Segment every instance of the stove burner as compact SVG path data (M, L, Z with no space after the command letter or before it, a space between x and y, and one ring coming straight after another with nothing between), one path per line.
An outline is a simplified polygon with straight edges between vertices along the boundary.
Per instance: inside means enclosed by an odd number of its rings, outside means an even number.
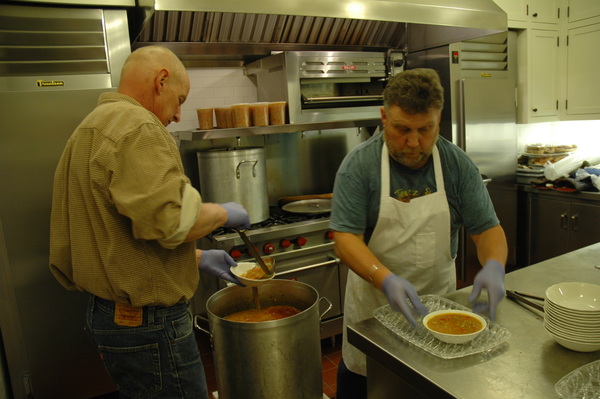
M261 222L252 224L248 230L253 230L281 225L285 225L304 221L324 218L330 216L330 213L310 214L302 214L286 212L277 206L271 206L269 212L269 218ZM211 236L218 236L233 233L236 231L230 228L222 227L212 232Z

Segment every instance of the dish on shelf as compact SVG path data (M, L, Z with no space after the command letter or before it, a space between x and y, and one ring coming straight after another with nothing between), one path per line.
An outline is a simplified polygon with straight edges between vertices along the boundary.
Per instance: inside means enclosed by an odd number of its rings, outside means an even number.
M527 165L532 166L538 166L543 167L546 163L550 162L551 163L555 163L567 157L573 153L567 153L565 154L549 154L539 155L523 154L527 159Z
M402 314L391 309L390 305L385 305L374 310L373 314L376 319L400 338L435 356L445 359L453 359L485 352L495 348L507 340L512 335L506 328L484 317L489 327L469 343L453 344L443 342L434 337L422 324L423 315L414 315L418 327L414 329ZM471 311L467 307L440 296L434 295L424 295L419 298L430 312L441 310L458 310Z
M570 155L574 153L572 150L571 152L559 153L553 153L539 154L523 153L521 154L530 158L536 158L555 157L566 156Z
M544 168L543 166L533 165L517 165L516 171L517 175L529 176L536 177L540 177L544 176Z
M535 155L551 154L554 155L560 154L571 153L577 150L577 145L573 144L546 144L536 143L534 144L527 144L524 151L526 154Z

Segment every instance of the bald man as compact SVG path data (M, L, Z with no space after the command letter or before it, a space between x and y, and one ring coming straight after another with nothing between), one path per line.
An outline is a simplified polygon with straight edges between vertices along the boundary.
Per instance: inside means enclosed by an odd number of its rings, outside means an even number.
M244 208L236 203L215 204L203 202L185 174L175 141L165 127L180 120L181 107L190 92L190 81L184 66L172 52L159 46L147 46L134 51L125 62L118 91L102 94L96 107L80 124L69 139L55 172L50 235L50 270L65 289L91 293L87 313L87 324L108 371L116 384L121 398L145 397L168 398L208 398L204 373L187 304L197 288L200 271L240 284L228 269L236 262L222 250L196 251L194 241L220 226L249 228L249 217Z

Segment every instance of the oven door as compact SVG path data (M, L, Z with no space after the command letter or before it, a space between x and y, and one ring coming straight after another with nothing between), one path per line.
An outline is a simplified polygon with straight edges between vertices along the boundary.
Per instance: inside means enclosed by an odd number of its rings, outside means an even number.
M341 264L339 259L332 254L324 254L326 255L313 256L309 259L305 259L302 265L297 263L293 266L283 268L283 270L278 269L275 278L299 281L307 284L315 288L318 292L320 297L324 297L331 302L332 306L330 310L322 317L321 328L321 338L330 337L342 333L343 299L347 274L344 266ZM321 303L320 314L326 310L327 304Z

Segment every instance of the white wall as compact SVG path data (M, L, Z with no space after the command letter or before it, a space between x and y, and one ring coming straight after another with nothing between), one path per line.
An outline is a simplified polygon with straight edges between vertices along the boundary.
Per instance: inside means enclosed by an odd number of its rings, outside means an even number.
M173 123L168 126L168 130L172 132L198 129L198 121L196 111L199 108L220 107L238 103L257 102L257 90L255 85L249 77L244 76L244 67L233 67L229 68L221 67L218 68L189 68L188 73L190 77L191 87L188 97L182 108L181 121L178 123Z

